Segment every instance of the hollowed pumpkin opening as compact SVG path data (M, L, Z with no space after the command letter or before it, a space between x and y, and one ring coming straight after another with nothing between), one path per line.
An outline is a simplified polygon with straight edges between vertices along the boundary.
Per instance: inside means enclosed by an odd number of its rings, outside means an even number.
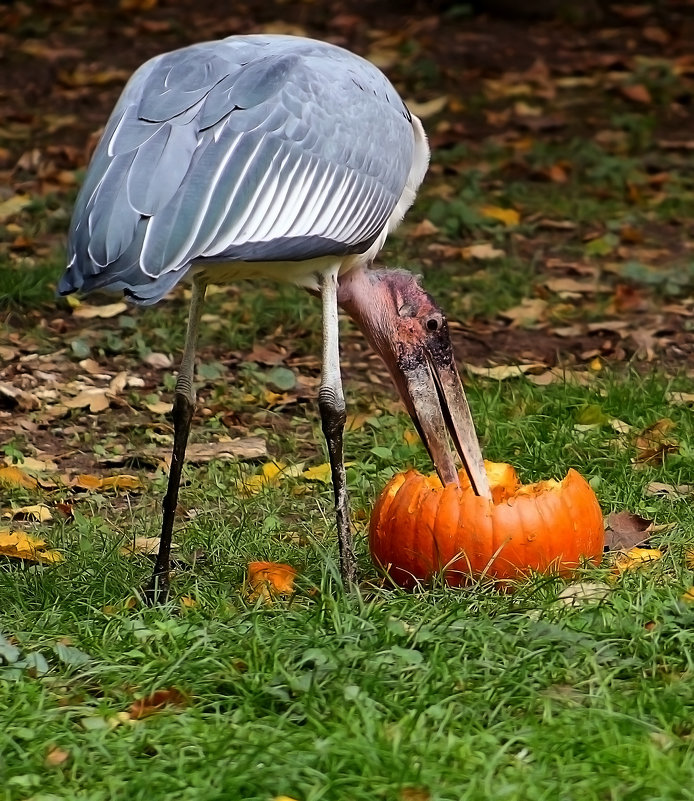
M550 479L526 485L521 484L513 467L504 463L485 462L492 493L492 501L475 495L463 470L460 475L460 488L454 485L442 486L437 476L424 476L414 471L396 475L387 486L375 506L370 525L370 546L373 560L400 584L410 586L435 574L442 574L449 584L457 585L482 576L498 579L515 578L533 571L554 572L568 575L584 561L598 562L603 551L604 533L602 514L593 490L580 474L571 469L561 481Z

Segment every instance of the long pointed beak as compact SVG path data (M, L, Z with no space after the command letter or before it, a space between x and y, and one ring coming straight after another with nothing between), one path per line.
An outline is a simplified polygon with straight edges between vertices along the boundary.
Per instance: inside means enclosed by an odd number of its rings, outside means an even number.
M399 363L399 374L394 376L404 402L430 455L443 484L458 483L458 473L453 452L450 446L449 435L461 460L476 494L487 497L491 495L482 455L468 403L454 361L446 359L441 364L428 352L424 360L418 360L413 364Z

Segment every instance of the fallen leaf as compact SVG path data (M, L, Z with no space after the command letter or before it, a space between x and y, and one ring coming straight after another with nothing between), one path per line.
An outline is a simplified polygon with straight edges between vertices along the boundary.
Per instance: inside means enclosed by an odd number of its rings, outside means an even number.
M676 453L679 449L679 443L668 435L675 427L675 422L668 418L661 418L641 432L635 439L635 445L637 454L635 459L636 463L662 463L668 453Z
M330 483L332 479L332 475L331 468L329 463L323 463L323 464L309 468L301 473L301 477L310 481L316 481L324 483Z
M345 431L354 431L360 429L369 421L378 416L379 412L368 412L366 413L362 413L348 414L345 425Z
M557 600L561 603L568 606L580 606L604 601L609 595L611 591L609 585L602 583L581 582L567 586L557 595Z
M126 555L143 554L153 554L158 552L160 544L160 537L154 537L138 536L124 544L120 552ZM172 542L170 546L172 550L178 549L178 544Z
M170 688L157 691L146 697L135 701L129 708L128 713L130 717L135 720L150 716L159 712L168 706L183 707L188 704L188 698L179 690L175 688Z
M70 409L80 408L84 408L88 407L92 413L97 413L106 410L110 405L110 400L107 394L106 390L98 388L84 390L74 397L63 401L63 405Z
M144 363L153 368L158 369L167 369L172 367L173 361L170 356L159 352L152 352L143 358Z
M16 407L23 411L32 411L40 408L41 404L39 399L32 393L25 391L6 383L0 383L0 400L2 400L2 405L10 408Z
M126 11L145 11L153 9L157 6L158 0L119 0L119 9Z
M250 588L249 600L254 601L261 597L265 602L271 602L274 596L279 595L290 594L294 593L294 581L297 574L297 570L288 564L261 561L248 563L247 581Z
M504 251L496 248L491 243L478 243L462 248L461 254L464 259L492 260L504 257L506 255Z
M127 311L128 307L124 301L119 301L114 303L98 306L90 305L80 302L80 305L73 309L73 316L82 319L92 319L96 318L105 319L109 319L124 313Z
M694 603L694 585L688 589L681 595L680 600L686 603Z
M648 88L642 84L624 84L618 88L623 96L632 101L644 104L652 104L652 97Z
M661 559L664 553L659 549L651 549L635 547L626 551L616 552L613 567L613 573L618 573L643 567L651 564Z
M480 214L484 217L495 219L501 222L506 226L515 226L519 224L520 220L520 216L519 212L511 208L505 208L488 205L486 206L482 206L479 210Z
M419 787L405 787L401 789L399 796L399 801L431 801L431 796L429 790Z
M12 531L8 529L0 529L0 555L35 562L57 563L64 559L58 551L52 550L45 550L46 540L33 537L21 531Z
M0 468L0 484L12 487L22 487L26 489L36 489L39 485L37 479L29 475L19 468L15 466L9 466Z
M499 313L501 317L510 320L513 327L527 327L532 326L540 320L544 318L548 303L546 300L539 298L524 298L519 305L505 310Z
M582 281L568 277L562 277L558 278L551 278L543 282L544 287L561 296L565 296L609 292L611 288L608 284L603 284L593 280L587 281Z
M196 464L208 462L214 459L223 461L253 459L259 459L267 456L267 446L265 440L256 436L249 437L231 438L212 443L195 443L188 446L186 453L186 460L191 463Z
M668 497L674 500L678 500L686 497L694 492L694 485L687 484L673 485L665 483L653 481L648 484L645 491L646 495L661 497Z
M118 395L125 389L128 383L128 375L126 371L119 371L109 383L109 393L113 395Z
M47 767L56 767L65 763L70 757L70 752L58 747L51 747L47 753L44 762Z
M20 212L32 202L31 198L25 195L15 195L0 203L0 224L5 223L6 221Z
M694 393L682 392L677 391L674 391L667 393L666 397L670 401L674 403L681 404L694 404Z
M150 411L155 414L167 414L171 412L174 404L167 402L159 401L155 403L149 403L145 404L146 408Z
M471 374L490 379L499 381L519 377L530 371L547 368L545 364L535 362L535 363L508 365L503 365L487 368L465 363L464 366Z
M421 119L426 119L439 113L445 109L449 101L449 97L444 95L424 102L418 102L414 100L407 100L406 104L411 112Z
M409 230L409 237L415 239L438 234L440 229L428 219L424 219Z
M131 490L140 489L142 486L140 479L136 476L124 474L106 477L99 477L88 474L82 474L77 476L72 485L79 488L89 490Z
M605 546L610 550L628 549L641 544L647 540L652 532L653 521L624 510L617 512L612 512L606 517Z
M3 514L3 517L7 517L14 520L33 520L42 523L51 521L53 517L49 507L42 504L26 506L11 510Z

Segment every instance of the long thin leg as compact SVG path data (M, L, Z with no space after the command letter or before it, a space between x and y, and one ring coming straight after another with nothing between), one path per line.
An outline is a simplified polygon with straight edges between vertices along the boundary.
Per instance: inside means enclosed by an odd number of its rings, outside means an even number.
M356 581L356 567L350 523L343 449L343 433L346 420L346 411L341 378L339 354L339 328L337 298L337 269L327 274L321 274L319 278L323 312L323 364L318 399L323 431L326 439L330 461L335 499L341 576L347 588Z
M196 401L193 383L196 345L206 288L206 284L201 280L194 280L184 351L176 383L172 415L174 426L174 438L167 490L163 503L162 529L159 548L151 581L145 591L146 599L152 603L159 603L167 600L169 589L170 555L174 521L178 500L180 483L186 448Z

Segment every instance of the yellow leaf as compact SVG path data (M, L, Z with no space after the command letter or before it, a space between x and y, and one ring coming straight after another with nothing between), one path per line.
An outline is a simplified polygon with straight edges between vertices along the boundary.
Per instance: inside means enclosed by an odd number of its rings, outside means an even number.
M11 510L3 514L3 517L8 517L12 519L29 519L37 521L41 523L48 522L53 519L51 512L48 506L41 504L26 506Z
M0 555L12 558L24 559L28 561L53 563L61 561L63 557L58 551L44 550L45 540L33 537L21 531L12 531L8 529L0 529Z
M686 603L694 603L694 586L692 586L682 594L680 600Z
M520 220L520 213L514 209L487 205L480 208L480 212L482 216L498 220L507 226L514 226L519 224Z
M602 362L600 358L596 356L589 364L589 368L591 371L598 372L602 369Z
M74 482L74 486L88 490L110 489L119 490L132 490L141 488L141 482L139 477L125 474L102 478L88 474L80 474Z
M623 551L616 554L613 570L618 573L639 568L652 563L662 558L663 552L658 549L653 549L634 547L627 551Z
M324 483L329 483L331 480L331 468L329 463L324 463L320 465L306 469L301 475L302 478L311 481L318 481Z
M298 800L285 795L281 795L283 796L277 796L272 799L272 801L296 801Z
M20 212L31 203L31 198L23 195L15 195L0 203L0 223L4 223L8 219L14 216Z
M444 95L424 102L418 102L411 99L407 101L407 106L411 113L422 119L426 119L439 113L445 108L449 100L448 96Z
M101 489L101 480L99 477L88 474L79 474L75 480L74 485L80 488L90 490Z
M291 468L287 468L286 463L273 461L264 464L261 469L260 473L249 477L237 483L238 488L246 495L253 495L259 493L267 487L278 484L282 478L290 476L296 476L301 474L302 466L300 465Z
M73 311L73 316L82 319L91 319L95 318L108 319L124 313L128 308L125 302L119 301L114 303L98 306L93 306L82 303Z
M411 446L416 444L420 442L420 438L416 431L410 429L406 429L403 434L403 438L406 443Z
M190 596L183 596L178 600L183 608L195 608L198 606L198 602Z
M488 368L467 364L464 365L471 374L498 381L505 380L511 378L517 378L526 373L535 370L542 369L546 366L541 363L533 363L509 365L500 365Z
M28 475L18 467L14 466L0 468L0 484L17 487L23 487L27 489L36 489L38 486L38 481L33 477Z
M142 485L140 479L136 476L125 474L102 478L101 483L102 489L130 490L139 489Z

